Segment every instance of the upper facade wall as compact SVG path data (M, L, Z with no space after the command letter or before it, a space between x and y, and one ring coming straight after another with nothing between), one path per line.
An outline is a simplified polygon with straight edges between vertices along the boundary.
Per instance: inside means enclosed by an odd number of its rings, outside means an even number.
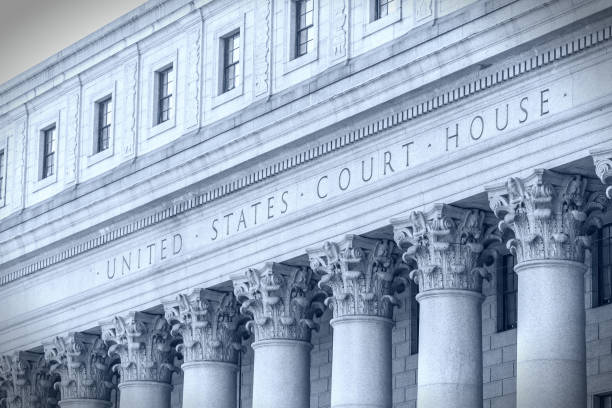
M227 2L223 0L194 2L176 0L167 2L152 1L17 78L0 87L0 148L4 153L2 166L4 171L0 208L0 219L42 202L61 192L97 177L175 140L186 134L235 114L246 107L318 76L325 76L325 71L387 43L468 5L474 0L394 0L395 9L386 16L374 21L372 8L373 0L314 0L313 27L314 44L307 54L298 58L294 56L295 4L293 0L249 0ZM221 46L223 37L235 30L240 30L240 84L230 92L220 93ZM172 86L174 105L169 120L162 125L154 126L156 97L155 72L169 65L173 66L176 79ZM96 103L107 97L113 98L108 150L96 154ZM55 125L57 142L53 177L41 179L44 130Z

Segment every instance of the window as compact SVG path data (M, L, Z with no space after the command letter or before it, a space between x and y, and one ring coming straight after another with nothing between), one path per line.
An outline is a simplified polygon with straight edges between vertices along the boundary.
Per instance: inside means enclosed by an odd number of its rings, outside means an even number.
M612 408L612 394L607 394L605 395L595 396L595 401L594 408Z
M4 196L3 192L4 182L4 171L5 167L4 160L5 159L4 150L0 150L0 198L1 200Z
M157 124L163 123L169 120L173 106L172 84L174 80L174 76L173 65L157 72L157 96L158 94L157 103Z
M54 124L53 126L43 131L43 135L42 140L43 144L42 149L42 166L41 179L44 179L53 175L54 173L54 167L56 147L56 128Z
M108 149L109 147L110 129L112 121L112 98L109 97L97 103L97 134L96 153L98 153Z
M516 264L514 255L508 254L502 257L501 273L498 274L499 278L498 284L499 292L499 310L501 313L498 314L500 332L501 331L509 330L517 327L517 303L518 277L514 270Z
M240 83L239 59L240 51L240 31L237 31L222 39L223 43L223 60L222 93L227 92L237 87Z
M295 5L296 9L296 33L295 38L296 42L295 57L297 58L306 54L312 51L314 46L314 0L297 0Z
M595 253L593 255L594 264L593 269L595 275L593 279L597 286L597 299L598 305L603 305L612 303L612 224L607 224L598 231L596 238Z
M395 10L395 0L375 0L374 20L378 20L390 14Z
M410 284L410 351L411 354L418 354L419 332L419 325L420 305L416 298L417 293L418 295L418 286L415 282L411 281Z

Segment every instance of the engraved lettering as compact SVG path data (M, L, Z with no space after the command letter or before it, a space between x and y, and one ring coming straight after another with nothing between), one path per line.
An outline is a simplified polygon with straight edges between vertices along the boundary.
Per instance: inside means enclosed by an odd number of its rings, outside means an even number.
M267 218L269 219L273 218L273 213L272 215L271 211L274 207L272 203L274 199L274 196L272 196L267 199Z
M180 253L182 249L182 243L183 243L181 234L178 233L173 236L173 255L176 255Z
M543 90L540 93L540 115L542 116L549 113L548 101L549 103L548 96L549 90L548 88Z
M125 274L125 269L127 268L128 273L131 269L131 257L132 253L130 251L129 254L127 261L125 255L122 256L122 274Z
M160 256L161 260L167 259L166 258L165 253L164 253L167 248L165 245L166 241L166 239L162 239L161 241L160 250Z
M288 191L284 191L281 196L281 200L284 206L285 207L281 210L281 214L283 214L287 212L288 208L288 201L287 203L286 197L289 193Z
M235 214L232 212L229 213L223 216L226 220L226 235L229 235L230 233L230 218Z
M507 129L506 128L508 124L509 110L509 106L507 103L506 105L505 122L502 128L499 124L499 108L497 108L495 109L496 115L496 126L497 130L501 131L505 129Z
M149 265L151 265L153 261L153 250L155 246L155 243L153 243L147 246L147 247L149 250Z
M323 199L327 197L327 193L324 195L321 194L320 186L321 188L321 183L324 179L327 180L328 178L328 176L323 176L318 180L317 185L317 195L319 199Z
M361 164L362 170L362 179L365 183L366 182L370 181L373 175L373 166L374 158L372 157L370 157L370 167L369 176L367 179L365 176L365 162L363 159Z
M446 131L446 151L449 151L449 140L454 138L455 140L455 148L459 147L458 146L458 123L456 123L455 130L455 134L451 135L449 135L449 129L447 126Z
M524 123L528 118L528 112L526 108L525 108L523 104L528 101L528 97L523 97L525 98L522 98L519 105L521 110L524 114L524 118L523 119L519 119L519 123Z
M483 116L477 115L472 120L470 126L470 135L473 140L477 140L481 138L483 134L484 130L484 121L482 117ZM477 120L481 123L478 125L480 129L480 130L477 136L475 135L474 128L474 124Z
M211 237L211 240L215 241L218 237L218 231L216 227L216 223L219 221L216 217L212 222L212 228L214 232L215 235Z
M242 224L245 229L247 228L244 212L242 209L241 209L238 223L237 228L237 232L240 231L240 227Z
M403 149L404 147L406 151L406 166L404 167L409 167L410 159L410 146L414 144L412 141L402 145Z
M386 175L387 175L387 166L391 171L393 173L395 171L392 166L391 163L391 157L392 159L391 152L389 151L385 151L384 154L384 163L383 174Z
M254 225L257 225L257 219L258 207L261 203L262 202L257 202L251 205L251 206L254 210Z
M344 191L345 190L350 186L351 176L350 170L349 169L345 167L340 171L338 179L338 183L340 190ZM346 178L345 176L346 181L347 182L343 183L343 174L346 174Z

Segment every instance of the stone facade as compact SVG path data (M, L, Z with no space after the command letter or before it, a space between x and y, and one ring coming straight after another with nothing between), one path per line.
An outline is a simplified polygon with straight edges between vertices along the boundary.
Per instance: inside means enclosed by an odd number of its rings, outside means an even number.
M296 58L296 2L292 0L153 0L47 61L0 86L0 394L8 408L47 406L102 408L343 408L364 405L375 408L496 407L598 408L612 391L612 316L601 232L611 224L612 98L612 8L607 0L536 2L529 0L392 0L383 14L374 0L311 0L312 43L307 54ZM238 81L227 91L223 54L229 35L235 40ZM112 99L107 149L98 150L101 102ZM515 256L518 288L508 289L506 260ZM55 154L45 155L45 134L54 128ZM518 309L518 321L508 331L504 319L510 307ZM172 94L163 116L161 93ZM172 72L164 90L163 72Z

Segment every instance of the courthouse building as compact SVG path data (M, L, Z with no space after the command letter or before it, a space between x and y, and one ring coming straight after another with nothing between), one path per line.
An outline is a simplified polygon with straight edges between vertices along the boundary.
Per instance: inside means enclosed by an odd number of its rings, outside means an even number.
M0 397L5 408L180 408L500 408L612 408L612 179L612 3L607 0L153 0L0 86Z

